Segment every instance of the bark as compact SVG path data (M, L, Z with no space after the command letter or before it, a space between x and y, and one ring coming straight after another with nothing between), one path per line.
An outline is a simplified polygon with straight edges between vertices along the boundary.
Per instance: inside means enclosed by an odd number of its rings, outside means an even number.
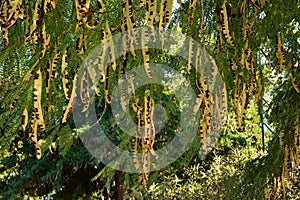
M115 190L115 200L123 200L123 175L122 177L123 172L121 171L117 171L115 177L115 181L116 185Z

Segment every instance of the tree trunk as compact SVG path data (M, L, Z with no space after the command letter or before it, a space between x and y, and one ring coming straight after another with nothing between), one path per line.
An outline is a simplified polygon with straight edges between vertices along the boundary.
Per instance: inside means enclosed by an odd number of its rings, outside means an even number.
M123 180L122 176L123 172L121 171L117 171L115 177L115 181L116 185L115 190L115 200L123 200Z

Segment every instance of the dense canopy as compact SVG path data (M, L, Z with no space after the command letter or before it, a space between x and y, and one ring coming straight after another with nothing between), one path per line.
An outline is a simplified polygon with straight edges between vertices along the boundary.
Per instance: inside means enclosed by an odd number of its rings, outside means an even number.
M136 198L179 198L272 199L299 198L300 188L299 170L300 162L300 97L299 93L300 71L300 2L296 0L289 1L277 0L192 0L188 1L156 0L4 0L0 2L1 41L0 50L0 198L52 197L59 199L83 198L87 197L111 199ZM158 75L150 63L160 63L168 66L189 81L196 97L193 112L199 116L197 133L188 150L170 165L158 171L149 172L157 150L164 147L176 136L184 116L183 106L174 93L167 88L156 84L148 84L135 89L135 79L126 74L143 64L146 80ZM80 137L86 130L76 126L73 114L78 104L83 105L79 118L90 116L89 109L95 106L97 121L109 139L117 146L130 152L138 174L124 172L105 165L89 153ZM128 134L120 128L113 114L113 88L121 84L120 109L129 112L143 138ZM167 120L159 132L155 134L156 103L164 107ZM104 45L96 60L92 60L95 72L83 67L94 49L100 44ZM178 75L169 86L177 88L183 83ZM204 65L209 65L211 70L199 72ZM177 56L175 52L183 52L187 59ZM121 40L113 39L119 33L123 33ZM211 137L216 131L221 134L220 138ZM169 31L177 34L170 36L163 34ZM191 120L186 127L196 123ZM170 72L164 76L176 76ZM109 63L107 67L103 67L104 63ZM162 48L155 49L156 44ZM215 87L222 82L221 87Z

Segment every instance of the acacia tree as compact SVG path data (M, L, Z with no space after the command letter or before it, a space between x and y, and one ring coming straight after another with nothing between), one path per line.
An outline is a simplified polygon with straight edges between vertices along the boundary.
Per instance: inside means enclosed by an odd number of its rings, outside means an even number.
M98 192L105 196L112 195L110 188L116 189L115 196L122 198L122 187L144 187L154 181L160 172L143 173L139 175L125 174L105 166L91 156L78 138L79 132L75 127L72 115L74 102L78 99L88 108L91 102L90 91L79 84L87 84L92 75L88 72L81 76L76 75L83 62L92 50L103 41L109 41L110 36L123 32L134 33L135 28L147 27L149 32L148 41L152 41L155 27L162 31L179 27L181 32L188 35L211 55L209 62L217 67L226 85L228 96L226 103L235 114L236 129L242 132L246 126L245 115L249 102L254 101L256 105L260 105L268 87L272 89L271 101L268 107L267 119L275 130L267 155L252 163L240 183L238 194L261 196L272 198L279 194L284 195L292 174L299 166L300 146L298 101L299 97L298 79L299 51L299 2L295 1L290 2L261 0L225 1L196 0L183 2L178 0L179 8L173 13L174 2L170 0L81 1L60 1L56 0L18 1L0 1L2 39L0 65L0 106L1 156L2 192L6 198L25 195L40 196L55 190L58 197L75 197ZM197 70L192 69L191 63L201 57L201 52L194 48L192 40L186 41L188 58L185 62L165 51L152 51L149 47L138 50L134 49L135 42L129 38L122 39L122 44L110 43L113 47L122 46L125 52L122 59L114 59L114 48L106 49L104 54L112 60L110 67L99 72L103 78L95 88L98 121L107 131L111 140L135 153L141 151L146 154L153 154L153 149L163 147L170 137L174 136L180 114L175 96L156 86L148 86L136 93L139 99L146 99L144 105L135 98L130 101L131 113L139 126L148 125L147 117L153 118L150 112L142 111L149 109L156 103L166 104L172 100L167 109L170 120L162 131L167 134L157 135L154 139L149 132L146 140L139 141L137 137L125 136L114 121L111 110L111 90L127 71L139 65L144 64L147 77L152 77L148 62L161 62L172 66L190 80L197 95L198 108L202 115L198 132L191 149L177 162L173 166L187 165L200 148L205 150L206 137L209 133L210 119L218 113L212 113L212 107L216 106L205 82L205 77L198 76ZM145 158L144 163L150 164L150 160ZM160 97L157 91L164 92ZM80 186L89 185L88 189ZM260 183L259 187L254 183Z

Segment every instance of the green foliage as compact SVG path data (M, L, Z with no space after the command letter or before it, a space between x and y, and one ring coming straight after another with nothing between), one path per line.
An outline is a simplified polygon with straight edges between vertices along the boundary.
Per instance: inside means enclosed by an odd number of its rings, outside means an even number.
M76 6L74 0L57 1L56 8L46 14L41 22L46 28L46 33L51 37L49 49L45 50L45 56L40 58L42 50L41 43L27 45L23 44L27 20L18 20L9 30L9 45L5 46L4 41L0 45L0 198L9 199L18 199L31 197L40 198L50 194L56 199L115 198L117 191L116 180L121 180L125 198L182 199L263 199L267 190L270 194L275 187L274 180L281 180L285 187L279 187L276 199L297 199L300 189L300 176L299 167L287 173L290 177L283 177L283 172L288 163L285 148L289 148L293 152L300 148L295 135L300 124L299 94L296 90L300 78L299 55L300 44L299 17L299 1L258 1L259 9L254 1L241 1L227 0L225 6L229 15L229 31L234 39L234 47L228 43L224 34L220 36L218 9L224 1L201 0L197 1L195 10L190 10L190 1L185 1L182 8L175 10L168 29L177 29L191 37L205 48L215 59L227 87L229 112L227 121L222 130L222 134L213 150L203 158L201 153L200 134L196 136L189 150L179 159L161 171L151 173L146 188L141 190L137 174L120 173L96 161L85 148L79 138L82 130L76 129L72 116L63 125L61 120L68 104L62 86L61 55L57 63L57 76L52 80L49 95L45 91L45 85L42 86L42 107L46 124L46 130L37 134L44 155L37 161L35 147L29 136L32 120L30 116L33 111L33 76L27 81L23 80L24 76L38 62L33 72L41 69L44 83L46 79L47 65L54 57L57 52L63 53L67 50L69 60L68 71L70 87L75 84L73 80L85 57L100 43L101 33L107 20L113 34L121 32L121 0L108 0L102 2L106 7L102 15L98 16L99 8L96 0L91 0L87 22L95 28L90 30L84 28L75 34L76 22ZM179 104L174 94L162 87L149 85L136 91L136 96L143 97L145 88L151 89L155 103L161 104L166 110L168 120L162 130L157 135L154 147L158 149L167 144L174 136L180 122ZM113 143L126 150L130 150L130 137L118 127L112 116L111 107L105 103L104 95L96 98L97 117L102 119L99 123ZM166 52L150 50L151 61L165 64L178 71L193 84L193 89L197 90L194 74L188 75L186 68L187 62ZM242 90L249 91L249 106L246 109L245 121L238 128L236 123L241 105L235 106L236 100L243 101ZM144 20L146 9L139 7L139 0L133 0L133 6L137 27L143 27L147 24ZM283 70L279 68L277 39L280 34L284 35L285 66ZM118 69L110 74L109 90L114 88L124 62L120 57L117 61ZM138 57L135 61L129 54L125 71L132 69L143 63L141 51L136 51ZM251 61L252 71L247 69L240 61L246 50L252 50ZM77 42L84 32L86 38L87 48L83 54L78 54ZM261 132L261 117L273 129L273 133L266 131L263 139ZM22 112L26 108L29 114L29 122L24 132L22 128ZM30 24L33 24L33 13L36 1L28 1ZM178 44L183 43L179 34L170 51L179 51ZM262 144L265 138L267 151L262 154ZM258 104L266 111L259 116ZM237 63L237 70L232 69L231 62ZM5 30L5 24L1 20L1 31ZM254 82L253 91L250 93L252 79ZM0 1L1 15L4 1ZM249 49L243 49L248 41ZM174 84L180 84L181 80L176 80ZM157 1L158 11L161 1ZM104 94L104 89L100 88L100 93ZM224 41L221 45L218 36ZM293 77L297 83L292 85ZM132 118L136 115L131 110ZM289 67L293 62L293 70ZM38 33L42 32L39 26ZM263 7L262 2L267 2Z
M261 144L257 143L257 141L260 136L260 130L256 128L256 123L249 123L247 129L242 133L237 131L233 128L234 124L234 120L228 120L228 122L224 129L224 133L220 138L218 144L213 150L213 151L203 158L196 156L190 161L188 166L182 166L182 168L174 168L170 167L160 172L160 178L148 187L147 195L156 199L208 199L238 199L245 198L247 199L245 191L239 191L240 189L238 185L242 182L241 177L247 175L247 171L246 169L250 162L258 159L263 156L260 150ZM251 106L247 115L253 117L257 121L259 116L256 114L253 106Z

